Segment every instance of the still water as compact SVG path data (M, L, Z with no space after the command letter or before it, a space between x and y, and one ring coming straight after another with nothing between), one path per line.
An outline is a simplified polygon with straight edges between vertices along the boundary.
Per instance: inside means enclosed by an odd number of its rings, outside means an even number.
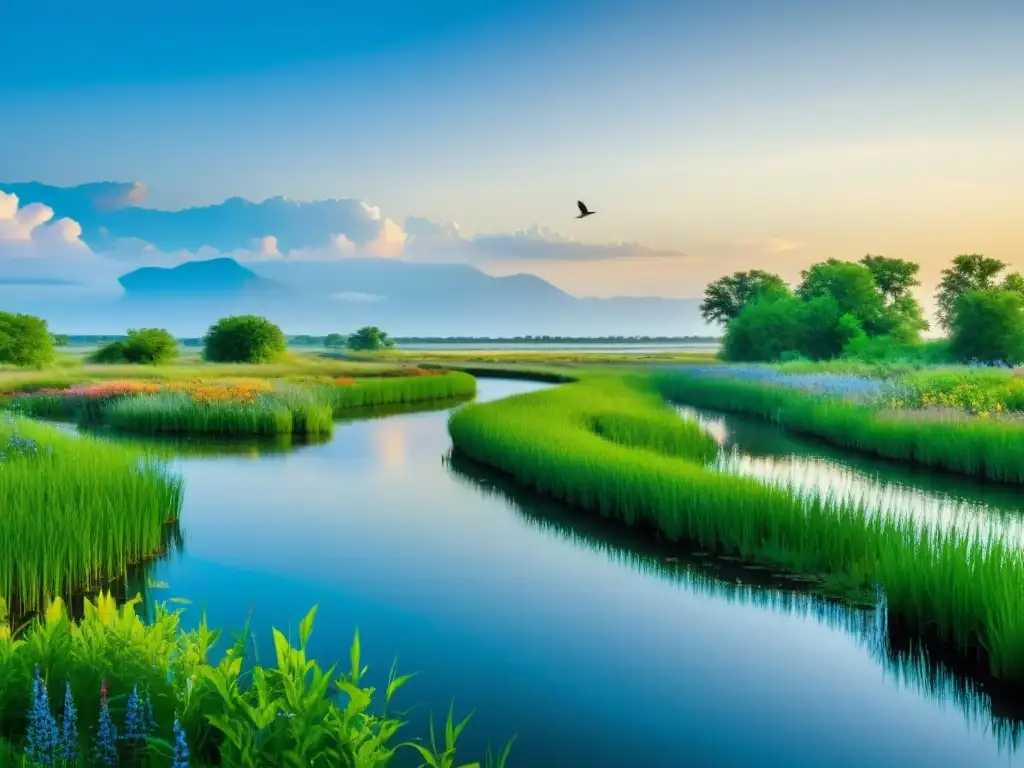
M396 654L402 671L421 671L404 690L398 706L416 704L407 736L424 723L429 712L442 721L453 697L457 714L477 710L460 743L463 761L480 756L488 743L498 747L516 733L511 765L524 767L653 768L684 766L1024 766L1012 747L1012 724L992 717L989 702L969 685L886 645L876 612L853 610L787 590L758 572L660 550L646 538L539 499L463 461L448 461L447 409L340 423L330 442L287 450L247 449L224 455L187 456L174 461L185 477L184 549L151 567L150 579L169 585L152 593L153 598L188 597L192 623L204 608L212 626L240 627L251 610L261 656L269 657L271 625L295 636L298 622L314 603L320 606L310 651L324 662L345 658L354 629L359 628L366 661L381 682ZM733 427L731 445L762 457L793 455L792 444L772 442L771 427ZM478 398L492 399L542 388L543 384L481 379ZM907 481L932 492L931 479L923 475Z

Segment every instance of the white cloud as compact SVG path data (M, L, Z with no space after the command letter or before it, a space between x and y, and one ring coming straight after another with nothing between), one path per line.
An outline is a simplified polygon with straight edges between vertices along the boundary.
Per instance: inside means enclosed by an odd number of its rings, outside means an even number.
M110 285L120 271L115 261L96 255L81 239L82 229L78 222L68 218L54 219L54 211L46 205L35 203L20 205L18 196L0 191L0 277L11 279L53 279L88 285Z

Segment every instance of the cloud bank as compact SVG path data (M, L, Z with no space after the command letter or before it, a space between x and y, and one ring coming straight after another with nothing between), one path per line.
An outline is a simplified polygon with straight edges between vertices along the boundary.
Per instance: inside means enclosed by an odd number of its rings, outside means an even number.
M218 204L172 211L139 207L147 192L144 183L103 182L63 188L33 183L0 186L0 218L0 278L47 278L108 284L126 271L142 266L173 266L182 262L228 256L242 262L332 261L355 258L400 259L427 262L453 262L484 266L520 264L528 271L528 264L577 264L632 259L686 259L685 253L656 249L639 242L590 243L576 240L536 224L514 232L464 236L458 224L408 215L401 223L385 215L380 207L354 198L301 202L278 196L258 203L235 197ZM60 206L74 212L81 220L65 215Z

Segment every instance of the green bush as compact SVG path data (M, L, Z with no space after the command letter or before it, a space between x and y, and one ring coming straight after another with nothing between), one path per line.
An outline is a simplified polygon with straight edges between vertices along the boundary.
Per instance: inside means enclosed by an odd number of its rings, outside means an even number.
M211 362L256 363L267 363L286 351L286 337L279 327L265 318L254 315L241 315L222 318L210 328L203 339L204 347L204 359Z
M951 321L950 352L958 360L964 362L975 360L990 362L1000 361L1012 365L1024 363L1024 296L1015 291L970 291L959 298Z
M123 363L134 364L163 365L172 362L178 355L178 342L167 330L156 328L132 329L128 331L126 339L107 343L90 356L90 362L105 364L119 364Z
M0 364L5 364L28 367L44 367L54 359L54 340L48 329L46 321L36 316L5 312L0 312Z

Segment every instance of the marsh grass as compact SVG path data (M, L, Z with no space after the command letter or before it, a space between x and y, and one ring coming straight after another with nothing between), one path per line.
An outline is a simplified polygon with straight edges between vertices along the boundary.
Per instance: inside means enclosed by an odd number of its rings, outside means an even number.
M683 370L656 373L655 382L667 398L685 404L754 415L798 432L814 435L838 446L880 456L1001 482L1024 484L1024 421L943 419L902 418L878 405L856 403L837 397L815 396L788 388L745 381L728 375L692 375Z
M674 441L644 437L644 447L610 441L593 430L593 419L608 412L630 414L651 424L670 408L659 399L649 378L597 377L578 383L460 409L449 418L449 429L455 449L476 460L513 476L520 483L571 504L627 523L654 526L669 541L683 541L747 560L783 567L791 572L838 579L854 588L884 587L889 608L909 627L932 631L964 652L984 654L994 675L1006 678L1024 677L1024 555L1018 546L952 529L947 531L883 512L872 514L865 508L723 472L663 450Z
M406 404L424 401L473 397L476 392L476 381L474 377L461 371L450 371L439 375L415 376L396 378L378 378L358 380L353 384L320 387L318 391L319 399L329 405L336 417L351 409Z
M50 594L66 595L124 571L128 565L150 556L162 546L165 524L179 518L183 483L165 464L143 452L89 438L63 434L51 427L10 415L0 415L0 505L0 598L30 609Z

